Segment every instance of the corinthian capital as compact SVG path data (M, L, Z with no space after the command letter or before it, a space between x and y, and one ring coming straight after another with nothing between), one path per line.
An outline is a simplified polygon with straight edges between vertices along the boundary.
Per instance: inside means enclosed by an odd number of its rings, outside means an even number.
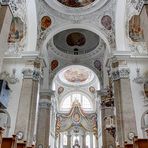
M118 80L122 78L129 78L130 71L129 68L119 68L121 69L117 69L113 70L112 75L112 79L114 80Z
M27 79L27 78L30 79L39 80L41 77L41 71L37 69L33 69L27 68L25 69L23 69L22 74L23 72L23 77Z

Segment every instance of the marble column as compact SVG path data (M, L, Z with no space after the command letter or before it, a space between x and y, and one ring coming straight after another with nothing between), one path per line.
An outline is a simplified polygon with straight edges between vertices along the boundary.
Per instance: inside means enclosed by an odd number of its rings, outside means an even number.
M126 63L124 62L116 62L112 64L112 77L114 93L114 99L116 110L116 137L118 144L119 142L120 147L124 147L124 142L127 141L128 143L132 143L133 142L129 140L128 136L131 132L137 135L137 131L136 124L135 114L133 102L131 91L131 89L129 77L130 72L126 64L125 65L121 65L122 63Z
M90 133L90 147L93 148L94 148L93 145L93 133Z
M101 114L102 118L102 136L103 144L103 148L110 147L108 146L113 145L115 148L115 137L114 139L113 135L110 134L109 131L106 130L106 124L105 117L114 116L113 109L113 107L107 107L104 105L102 105L102 107L101 111L102 115Z
M36 123L37 103L37 99L38 89L40 76L40 72L38 69L34 69L26 68L28 69L24 69L22 73L23 73L23 78L21 91L19 104L18 109L16 124L15 130L15 134L19 133L17 132L22 132L23 136L21 140L24 141L24 140L27 141L27 146L31 146L32 145L34 141L35 127Z
M51 99L51 92L50 94L49 90L44 90L40 92L39 106L38 115L37 129L36 144L37 148L40 145L44 147L42 148L48 148L49 144L49 140L50 124L50 115Z

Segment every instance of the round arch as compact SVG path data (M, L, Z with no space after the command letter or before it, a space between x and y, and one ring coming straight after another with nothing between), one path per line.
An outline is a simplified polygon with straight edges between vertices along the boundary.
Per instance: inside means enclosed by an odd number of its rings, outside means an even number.
M84 96L89 100L91 106L95 109L95 107L92 100L90 95L85 92L84 92L80 90L81 91L72 91L71 93L71 91L67 93L60 97L62 98L59 103L59 109L60 107L68 96L72 95L76 93Z
M51 31L44 41L42 46L41 49L44 49L40 52L47 58L45 59L46 63L47 63L47 68L49 65L47 61L46 61L47 59L48 61L47 50L47 46L46 46L48 42L53 36L62 31L69 29L77 28L81 29L85 29L91 31L95 33L99 36L100 36L101 40L102 38L103 40L106 44L107 50L108 48L108 52L110 55L111 51L110 45L108 40L104 34L100 29L95 27L96 26L92 26L89 24L69 24L65 25L65 23L63 26L59 27L56 28Z
M49 76L49 71L48 73L49 65L48 59L49 59L48 55L47 44L50 39L55 35L60 32L68 29L78 28L81 29L85 29L93 32L100 36L101 40L102 38L103 40L106 44L106 46L108 50L106 50L108 55L109 53L110 55L111 51L110 45L108 40L104 34L100 29L95 27L95 26L88 24L70 24L64 25L66 24L62 25L64 26L58 27L57 28L52 30L49 34L44 41L42 47L40 48L44 50L41 51L41 55L45 56L44 57L44 58L46 65L46 75L48 76L44 81L45 85L47 86L44 86L48 88L49 81L53 81L54 76L55 78L56 73L62 69L67 66L70 66L70 64L62 66L56 70ZM96 69L90 66L86 65L83 63L79 63L79 65L82 65L87 67L91 69L97 74L100 81L100 84L103 84L103 80L101 80L101 75L98 75ZM107 59L105 56L105 60L107 61Z
M75 66L78 65L79 66L83 66L89 69L94 72L95 76L96 77L98 82L100 82L100 86L101 88L102 80L101 75L99 75L97 71L94 67L86 65L87 64L81 63L79 64L75 64ZM50 78L49 76L50 83L52 81L53 83L53 81L57 74L58 75L60 72L61 71L66 68L72 66L71 64L66 64L68 65L61 66L54 71L51 76Z

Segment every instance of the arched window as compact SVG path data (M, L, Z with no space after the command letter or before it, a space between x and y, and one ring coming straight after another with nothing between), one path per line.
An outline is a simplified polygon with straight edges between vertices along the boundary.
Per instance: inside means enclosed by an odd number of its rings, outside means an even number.
M90 135L87 135L86 138L86 146L87 148L91 148L90 145Z
M96 148L96 138L93 134L93 147Z
M67 135L64 134L63 139L63 145L66 146L67 144Z
M91 101L89 97L88 96L84 94L79 92L75 92L75 93L70 94L64 98L61 104L60 109L62 111L69 111L72 106L73 102L76 100L80 103L82 108L86 111L91 111L93 110L93 106Z
M77 141L79 145L79 136L74 136L73 139L73 146L76 142Z

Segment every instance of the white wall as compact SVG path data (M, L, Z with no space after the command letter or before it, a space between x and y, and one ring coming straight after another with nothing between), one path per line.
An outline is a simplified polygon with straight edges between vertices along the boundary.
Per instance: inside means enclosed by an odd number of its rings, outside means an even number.
M136 121L138 132L138 137L143 138L143 134L141 128L141 118L143 113L147 110L148 110L148 101L147 103L147 107L146 104L144 102L144 92L143 94L144 89L143 84L138 84L133 81L133 80L136 76L136 64L135 59L134 61L130 61L128 64L128 65L130 69L130 77L131 87L132 95L134 103L134 107L136 116ZM148 72L148 65L147 67L148 62L148 58L147 60L138 60L138 67L140 67L141 72L142 76L147 70Z
M15 68L16 70L16 76L19 80L19 82L15 84L9 84L9 86L12 92L10 93L8 106L7 110L10 115L11 119L11 125L10 129L9 136L12 136L14 133L16 120L18 107L20 95L22 84L22 67L24 67L24 65L20 60L19 64L17 61L17 63L14 61L15 62L11 61L9 62L4 62L3 67L2 69L4 70L2 71L6 71L10 73L11 75L12 73L12 69Z

